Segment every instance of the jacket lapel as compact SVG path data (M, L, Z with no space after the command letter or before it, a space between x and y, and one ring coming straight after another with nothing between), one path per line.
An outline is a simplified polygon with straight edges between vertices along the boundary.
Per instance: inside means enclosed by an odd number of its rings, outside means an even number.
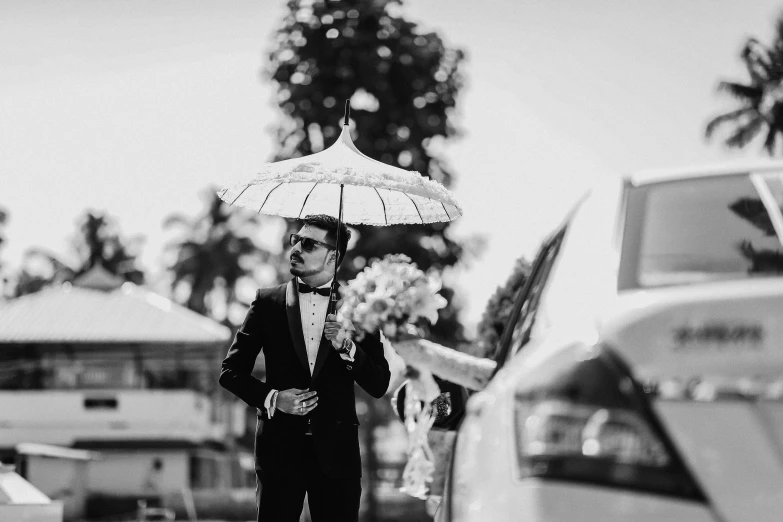
M312 375L311 383L314 383L329 356L334 350L330 341L322 336ZM339 297L339 290L340 286L338 282L335 286L335 291Z
M309 367L301 320L301 315L299 307L298 291L295 285L295 278L287 284L286 290L286 311L290 333L296 355L305 370L309 373ZM319 348L319 359L321 350Z

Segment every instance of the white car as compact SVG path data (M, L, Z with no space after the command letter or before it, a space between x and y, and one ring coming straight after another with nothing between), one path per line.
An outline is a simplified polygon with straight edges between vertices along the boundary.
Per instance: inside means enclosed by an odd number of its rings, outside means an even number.
M466 416L459 428L447 490L437 519L457 522L480 521L571 522L575 521L770 522L783 520L783 195L783 162L754 167L640 173L589 193L542 246L499 348L498 370L486 388L469 399Z

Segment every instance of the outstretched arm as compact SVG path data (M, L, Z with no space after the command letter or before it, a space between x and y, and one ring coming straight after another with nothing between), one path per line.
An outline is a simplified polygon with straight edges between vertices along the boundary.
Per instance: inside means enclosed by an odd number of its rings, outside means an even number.
M473 390L481 390L485 387L492 375L496 366L494 361L469 355L424 339L412 339L393 343L394 348L407 364L415 368L428 370L439 377L446 380Z

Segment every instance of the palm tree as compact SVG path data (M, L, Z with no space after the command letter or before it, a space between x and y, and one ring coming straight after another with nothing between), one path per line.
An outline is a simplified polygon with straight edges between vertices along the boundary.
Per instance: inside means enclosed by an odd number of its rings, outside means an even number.
M144 273L136 265L137 253L141 239L137 237L128 239L120 236L112 219L105 214L88 211L81 220L78 234L74 242L79 261L74 265L62 260L60 256L44 248L34 247L27 250L24 255L23 265L16 277L16 287L13 294L17 296L35 292L47 286L73 280L98 265L130 282L140 284L144 283Z
M736 109L720 115L710 120L705 129L706 138L710 138L718 127L732 124L733 128L724 142L730 148L742 148L763 132L767 133L762 147L771 155L775 154L778 135L783 133L783 16L777 20L773 46L766 46L754 38L750 38L744 46L740 55L749 76L749 83L722 81L718 84L718 91L727 93L737 100L740 106Z
M167 248L176 254L176 260L167 268L173 275L172 288L176 297L179 290L184 288L188 294L182 301L188 308L204 315L214 317L219 314L214 300L218 299L226 312L223 322L230 325L227 312L232 305L239 303L236 293L237 283L243 278L253 278L254 268L270 259L270 254L258 246L251 236L260 223L257 216L248 217L240 212L228 212L227 207L217 196L215 191L211 191L208 207L203 214L193 219L177 214L166 217L164 228L178 228L183 231L180 238L168 244Z

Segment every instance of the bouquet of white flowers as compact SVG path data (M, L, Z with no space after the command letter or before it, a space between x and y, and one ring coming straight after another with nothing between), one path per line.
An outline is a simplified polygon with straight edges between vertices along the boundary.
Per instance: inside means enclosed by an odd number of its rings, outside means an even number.
M438 311L448 303L438 292L442 284L436 276L424 274L406 255L394 254L374 262L360 273L348 285L341 288L342 302L338 312L338 319L359 340L369 333L381 332L386 356L392 367L395 359L400 362L400 357L393 349L394 343L418 334L425 321L434 324L438 318ZM405 397L404 422L408 435L408 462L403 473L403 491L418 498L425 498L434 472L433 455L427 441L427 433L431 428L435 418L431 402L438 397L440 391L429 370L408 371L410 385Z
M432 324L436 323L438 318L438 310L446 306L447 302L438 292L441 287L440 280L434 276L425 274L406 255L394 254L374 262L357 275L347 286L341 288L342 302L337 316L346 326L355 328L357 332L356 337L360 340L367 333L382 331L387 338L394 341L407 334L424 320Z

